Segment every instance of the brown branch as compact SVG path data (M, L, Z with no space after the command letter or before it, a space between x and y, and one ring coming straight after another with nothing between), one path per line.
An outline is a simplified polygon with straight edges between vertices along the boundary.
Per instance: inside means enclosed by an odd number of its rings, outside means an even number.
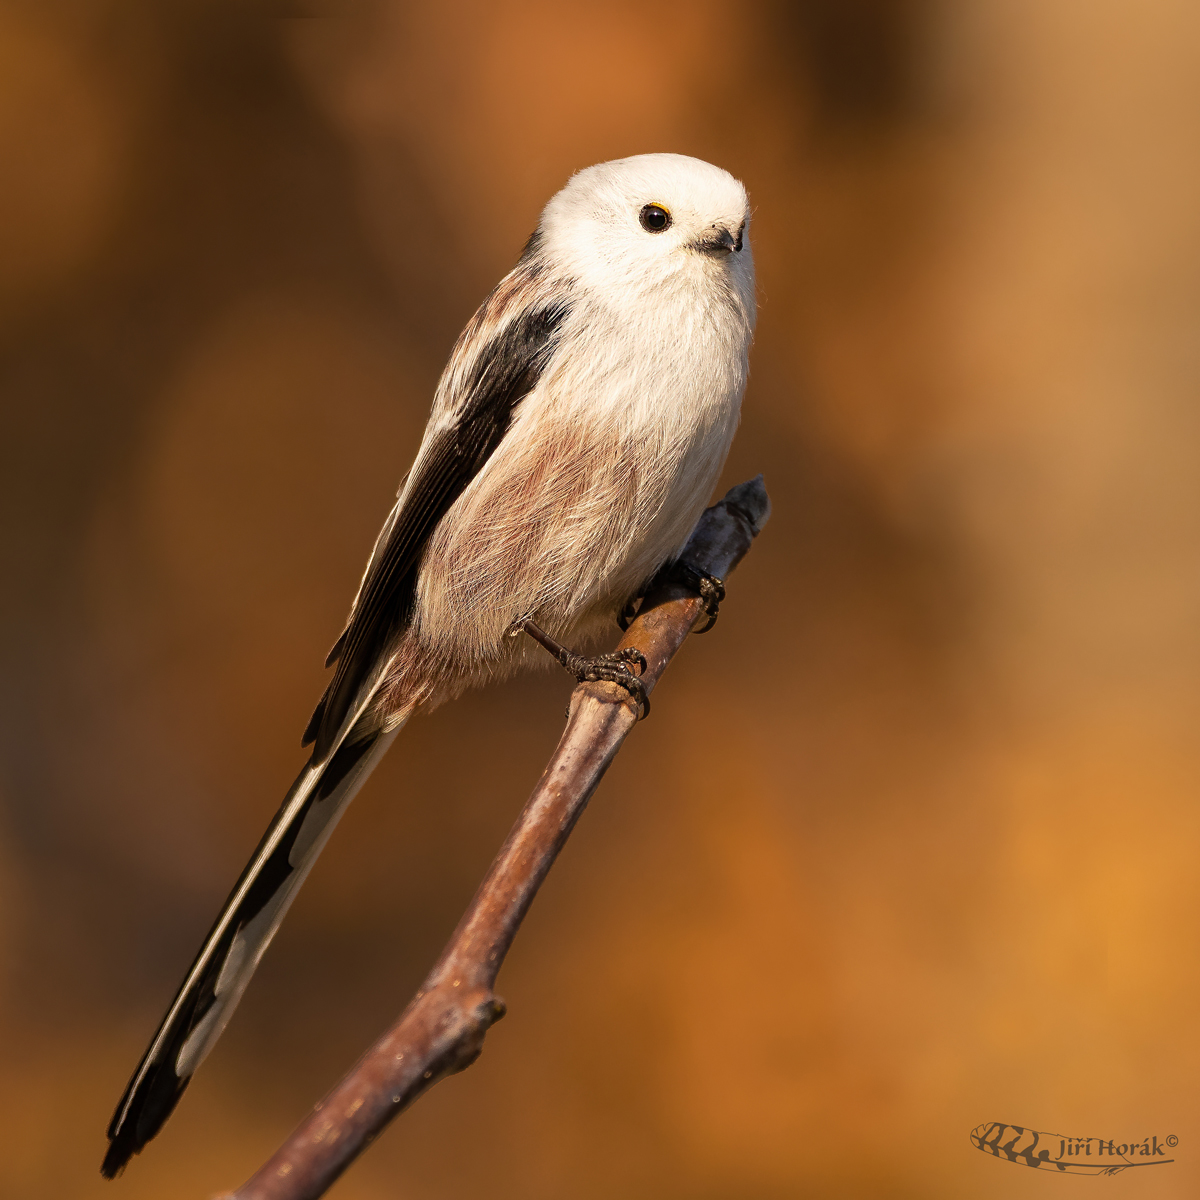
M391 1119L441 1079L470 1065L480 1053L487 1030L506 1010L493 991L494 980L533 898L602 777L637 718L636 705L623 689L605 682L578 686L572 695L568 722L556 751L440 959L400 1018L250 1180L224 1200L309 1200L321 1196ZM741 560L770 513L762 476L731 490L724 499L704 513L682 555L688 562L722 578ZM644 684L650 691L703 612L702 600L674 584L649 594L620 645L637 647L647 657Z

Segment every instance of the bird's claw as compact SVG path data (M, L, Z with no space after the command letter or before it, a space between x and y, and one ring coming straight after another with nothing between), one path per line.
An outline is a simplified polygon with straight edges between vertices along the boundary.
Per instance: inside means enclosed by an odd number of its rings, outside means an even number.
M726 593L723 580L707 571L683 560L678 560L667 569L667 577L672 581L680 584L697 593L704 602L704 613L708 619L702 627L693 630L697 635L709 632L715 624L718 616L720 603L724 600Z
M678 560L667 565L647 584L642 593L631 598L616 619L619 626L624 632L640 612L646 593L656 586L669 583L677 584L699 595L704 602L705 623L692 632L699 634L708 632L716 623L720 605L726 594L723 580L703 569L683 560Z
M580 683L603 681L613 683L627 691L638 705L640 719L644 719L650 713L650 702L645 686L639 677L632 672L630 664L636 664L640 674L646 670L646 658L641 652L633 648L625 648L614 653L588 658L572 654L564 665Z
M625 647L611 654L600 656L604 661L610 660L627 664L637 665L639 675L644 674L647 668L647 659L641 651L633 647Z

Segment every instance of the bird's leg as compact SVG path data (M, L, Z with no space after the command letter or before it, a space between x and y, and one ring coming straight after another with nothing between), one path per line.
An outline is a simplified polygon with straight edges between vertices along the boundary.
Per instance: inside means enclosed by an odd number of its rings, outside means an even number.
M646 657L634 647L624 648L612 653L589 657L578 655L554 639L529 618L521 618L509 627L508 634L514 637L523 632L528 634L554 657L560 664L580 682L609 681L625 689L636 701L639 707L639 716L644 719L650 712L650 703L644 685L631 669L631 664L636 664L640 673L646 670Z

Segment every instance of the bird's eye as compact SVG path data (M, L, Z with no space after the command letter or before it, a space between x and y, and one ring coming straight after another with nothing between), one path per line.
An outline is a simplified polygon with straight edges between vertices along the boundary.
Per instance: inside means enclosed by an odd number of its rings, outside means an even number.
M647 232L656 233L664 231L671 225L672 219L668 210L659 204L648 204L642 208L639 217L640 223Z

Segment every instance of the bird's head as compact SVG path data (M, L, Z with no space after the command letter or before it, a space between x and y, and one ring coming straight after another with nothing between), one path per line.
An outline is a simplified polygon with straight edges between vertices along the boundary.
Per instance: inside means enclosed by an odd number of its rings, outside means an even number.
M579 172L547 204L532 243L543 261L590 289L614 289L614 295L676 285L701 288L715 284L753 308L753 266L749 238L750 210L744 186L726 171L693 157L666 153L643 155L596 165Z

